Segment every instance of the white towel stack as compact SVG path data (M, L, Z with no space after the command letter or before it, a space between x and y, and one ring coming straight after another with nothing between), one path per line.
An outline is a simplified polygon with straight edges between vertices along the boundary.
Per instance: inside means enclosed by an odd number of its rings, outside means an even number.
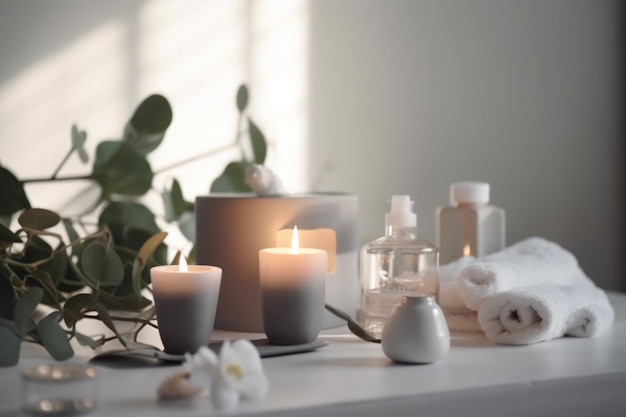
M593 337L610 327L614 319L614 312L604 292L596 287L580 268L574 256L558 245L541 238L534 237L524 240L501 251L479 259L464 258L441 267L440 303L449 321L450 330L474 331L476 320L489 339L501 344L531 344L564 336ZM460 315L467 320L459 320Z
M464 268L477 262L477 258L470 256L466 256L440 267L439 270L439 279L440 283L439 290L439 303L444 313L450 330L464 332L481 332L482 330L479 324L476 311L469 309L465 304L461 296L457 286L457 278L459 274Z

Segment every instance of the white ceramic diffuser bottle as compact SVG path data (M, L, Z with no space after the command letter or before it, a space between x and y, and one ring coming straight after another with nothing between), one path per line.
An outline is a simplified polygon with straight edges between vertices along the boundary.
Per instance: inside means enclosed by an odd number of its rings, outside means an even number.
M402 297L406 295L437 296L438 290L438 249L427 241L419 239L417 235L417 216L412 211L410 197L406 195L393 195L391 202L391 210L386 216L386 235L367 244L362 248L360 261L361 299L360 320L362 325L373 334L380 338L388 315L393 308L401 302Z
M489 204L490 196L490 184L483 182L457 182L450 185L450 207L438 207L436 217L436 243L440 251L440 263L443 265L453 261L463 256L471 256L480 257L504 249L505 245L505 213L503 209Z
M404 296L401 304L394 307L387 320L382 336L382 347L384 354L394 361L402 363L430 363L438 361L447 355L450 347L450 336L446 320L442 311L431 296Z

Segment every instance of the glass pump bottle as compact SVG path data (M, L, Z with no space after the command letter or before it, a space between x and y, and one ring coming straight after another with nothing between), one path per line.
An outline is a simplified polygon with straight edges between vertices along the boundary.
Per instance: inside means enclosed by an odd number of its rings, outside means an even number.
M438 250L434 245L417 237L417 216L412 211L411 203L409 195L393 195L391 202L391 210L386 216L386 235L368 243L362 248L360 256L361 304L359 319L362 325L373 334L380 338L388 313L401 302L403 295L426 296L438 297Z

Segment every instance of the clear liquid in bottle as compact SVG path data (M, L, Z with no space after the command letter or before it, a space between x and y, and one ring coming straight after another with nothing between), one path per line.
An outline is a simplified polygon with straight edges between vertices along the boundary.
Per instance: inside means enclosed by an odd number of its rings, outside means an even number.
M399 304L405 295L421 296L425 295L437 297L438 291L438 249L430 243L417 237L417 225L416 216L411 210L410 196L393 196L391 212L386 215L386 235L367 244L362 248L360 269L361 283L361 301L360 320L362 325L373 334L380 337L388 315L395 306Z

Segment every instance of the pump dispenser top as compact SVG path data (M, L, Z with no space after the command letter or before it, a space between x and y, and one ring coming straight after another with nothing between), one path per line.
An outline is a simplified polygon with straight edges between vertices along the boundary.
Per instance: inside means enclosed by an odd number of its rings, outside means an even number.
M412 203L409 195L393 195L391 201L391 211L385 215L385 222L387 227L397 228L416 227L417 223L417 215L412 210Z

